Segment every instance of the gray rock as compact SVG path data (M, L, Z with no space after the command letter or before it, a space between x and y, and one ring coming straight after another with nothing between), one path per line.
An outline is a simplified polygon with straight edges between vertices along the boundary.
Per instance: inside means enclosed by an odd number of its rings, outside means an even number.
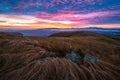
M97 60L97 58L96 57L89 54L86 54L84 58L84 59L88 60L92 62L96 62Z
M78 54L74 52L70 52L72 53L67 53L64 58L68 59L76 63L82 60L82 57Z
M39 61L43 62L47 60L47 58L40 58Z
M38 59L38 60L42 62L49 61L51 59L53 59L53 57L46 57Z
M56 56L55 52L50 52L49 55L51 57L55 57Z

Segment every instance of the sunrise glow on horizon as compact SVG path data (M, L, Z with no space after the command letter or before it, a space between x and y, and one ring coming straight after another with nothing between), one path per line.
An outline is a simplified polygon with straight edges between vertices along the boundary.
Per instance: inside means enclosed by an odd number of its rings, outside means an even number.
M107 1L101 0L19 0L0 0L0 29L28 29L47 28L85 28L90 27L109 28L120 28L120 1L118 0L111 0Z

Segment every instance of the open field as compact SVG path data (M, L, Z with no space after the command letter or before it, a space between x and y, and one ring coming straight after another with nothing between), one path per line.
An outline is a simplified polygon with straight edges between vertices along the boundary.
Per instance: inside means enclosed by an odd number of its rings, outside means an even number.
M10 34L4 33L0 33L0 80L119 80L120 72L120 68L119 70L120 64L120 47L119 38L112 37L95 33L90 33L84 32L86 33L77 33L77 35L72 33L65 33L59 36L62 33L51 35L53 36L47 37L33 37L21 36ZM97 62L91 62L87 60L84 60L77 63L73 62L69 59L65 59L64 56L65 54L70 52L73 51L83 56L87 53L88 53L97 57ZM50 52L54 52L55 53L55 57L50 58L52 57L49 56ZM73 34L71 35L67 36L69 35L67 34ZM45 58L45 60L41 59Z

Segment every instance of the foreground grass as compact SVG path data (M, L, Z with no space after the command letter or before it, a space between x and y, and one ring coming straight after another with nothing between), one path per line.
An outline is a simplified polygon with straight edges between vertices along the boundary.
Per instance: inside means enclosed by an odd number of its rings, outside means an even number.
M1 35L0 44L0 80L119 80L120 73L120 69L118 68L120 63L120 46L119 41L114 39L102 36L103 37L93 36L89 36L61 37L35 37L11 36L7 34ZM75 63L67 59L63 58L63 55L71 51L73 51L78 53L81 54L89 53L93 55L98 57L100 59L95 63L93 63L89 61L85 60L81 62L77 63ZM56 57L52 58L49 57L49 54L51 51L56 53ZM48 58L47 60L43 61L39 60L44 57Z

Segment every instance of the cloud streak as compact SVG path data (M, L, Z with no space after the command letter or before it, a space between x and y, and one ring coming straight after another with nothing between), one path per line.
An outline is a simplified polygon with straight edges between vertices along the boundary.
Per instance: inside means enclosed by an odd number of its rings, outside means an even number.
M58 28L62 27L60 28L70 28L75 27L73 28L77 27L75 28L82 26L91 25L95 25L96 20L99 24L99 21L103 20L104 22L104 18L106 18L110 16L114 16L118 15L119 17L120 12L118 11L104 11L102 12L94 12L86 14L78 14L70 13L72 12L65 14L67 13L62 13L52 14L44 12L37 12L34 16L22 15L6 15L0 14L0 26L26 26L36 28L36 27L39 28L45 28L43 27L48 28L46 27L50 28L54 28L54 27Z
M118 16L119 18L120 11L105 11L93 12L85 14L75 14L75 11L70 11L70 14L68 10L67 14L65 10L65 14L64 11L62 11L63 13L54 14L50 14L43 12L39 12L41 13L37 12L37 14L35 14L36 17L50 20L61 21L65 21L66 20L71 21L75 24L82 24L80 23L85 24L92 23L90 22L97 19L98 23L100 21L98 20L103 20L104 22L104 18L107 18L111 16Z

